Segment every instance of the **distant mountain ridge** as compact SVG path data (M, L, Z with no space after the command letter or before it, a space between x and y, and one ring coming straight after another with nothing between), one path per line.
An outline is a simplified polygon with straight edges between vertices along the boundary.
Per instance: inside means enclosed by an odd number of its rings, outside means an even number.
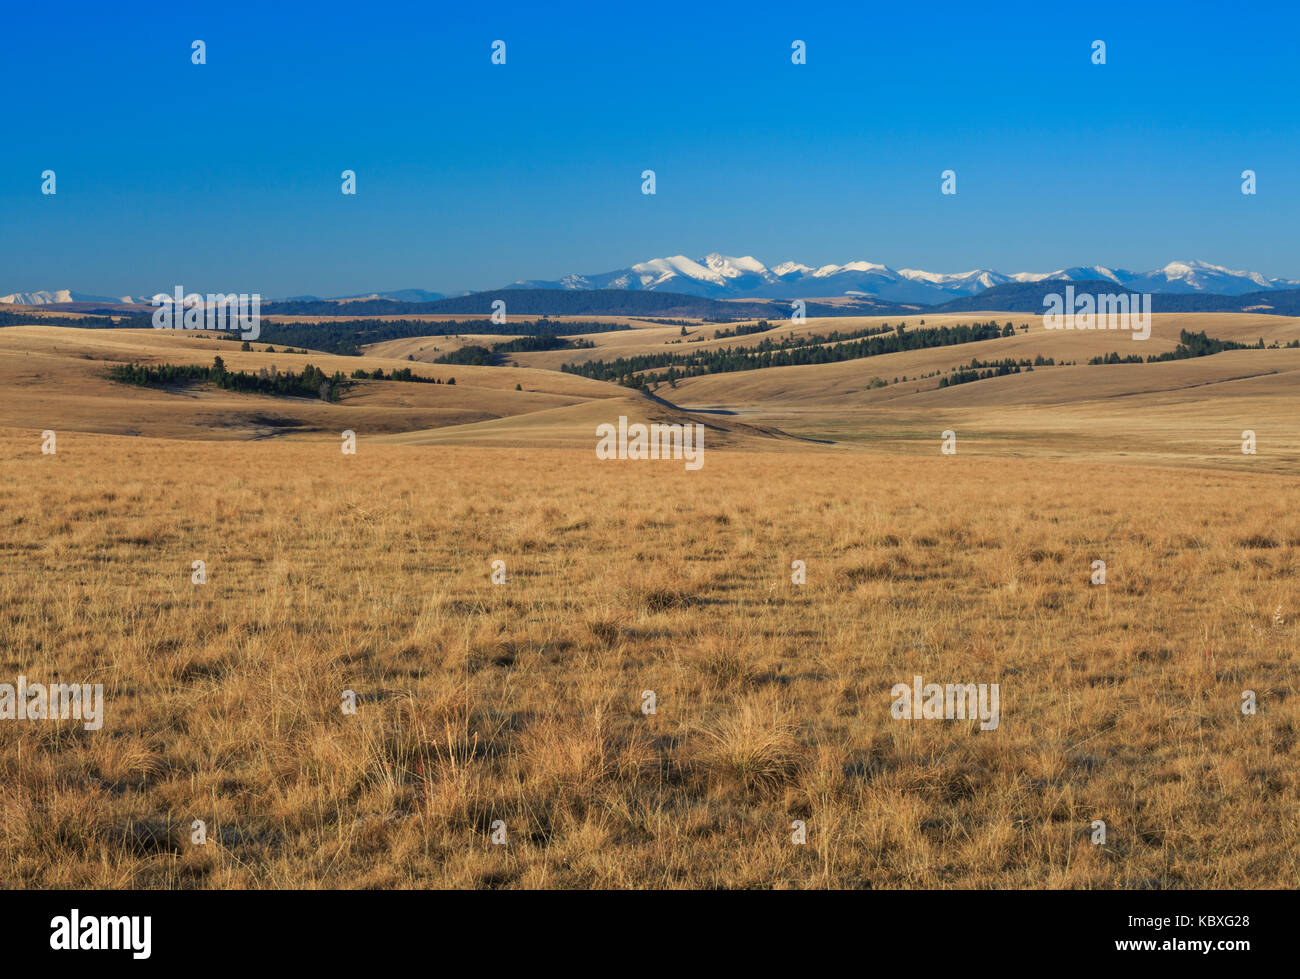
M1021 272L1008 275L989 268L957 273L939 273L862 261L814 267L790 261L769 267L751 256L735 258L713 253L697 260L680 255L650 260L610 272L588 275L567 275L555 280L520 280L496 291L450 295L421 289L406 289L332 297L298 296L277 300L265 298L263 303L335 303L340 305L388 302L416 306L506 294L531 293L602 293L629 296L641 293L658 293L712 300L778 301L832 299L870 306L886 313L896 309L938 306L1007 286L1032 285L1046 281L1103 282L1112 288L1156 295L1235 296L1300 289L1300 280L1280 279L1199 261L1175 261L1155 270L1139 273L1097 265L1071 267L1044 273ZM124 307L152 304L151 296L102 297L65 290L16 293L0 297L0 304L67 306L74 303ZM590 313L602 308L614 313L620 302L601 299L585 303L579 312ZM621 303L627 312L650 307L629 298ZM469 312L459 305L448 311ZM557 313L554 307L535 311Z
M1234 295L1221 295L1198 293L1150 293L1152 313L1199 312L1252 312L1275 315L1300 316L1300 289L1282 290L1278 289ZM1032 283L1010 283L996 286L974 296L962 297L925 309L929 313L955 313L989 311L1024 313L1041 315L1045 312L1044 299L1048 294L1061 292L1065 280L1046 280ZM1131 293L1140 291L1118 286L1113 280L1069 280L1077 295Z
M263 304L262 313L269 315L333 316L420 315L492 315L494 301L502 300L508 316L617 316L730 320L750 318L789 318L792 306L788 301L770 299L724 300L666 292L608 290L504 289L433 301L415 303L384 299L339 301L332 300L280 301ZM918 312L922 307L885 302L869 297L857 297L834 304L808 301L805 310L807 316L882 315Z
M508 316L591 316L666 319L702 319L721 323L749 319L789 320L793 309L791 301L774 299L720 300L674 293L613 290L500 290L429 302L405 302L383 299L333 300L303 299L272 301L261 306L264 315L358 319L381 316L426 315L491 316L493 300L504 299ZM805 300L805 314L811 317L886 316L937 313L995 312L1043 314L1043 296L1064 290L1065 280L1042 280L1034 283L1008 283L937 305L897 304L859 296L832 302ZM1235 296L1183 293L1152 294L1152 312L1247 312L1300 317L1300 289L1263 291ZM151 307L132 304L80 302L48 305L27 315L0 310L0 326L43 321L32 318L59 312L112 316L148 323ZM1077 294L1131 292L1108 280L1069 280ZM69 320L59 325L77 325L77 321Z
M751 256L733 257L712 253L699 260L679 255L651 260L622 269L593 275L568 275L552 281L522 280L506 288L529 289L667 291L713 298L763 298L784 299L862 295L893 302L933 305L1010 283L1032 283L1052 279L1108 282L1136 292L1234 295L1266 290L1300 288L1300 280L1270 278L1254 272L1236 270L1199 261L1177 261L1155 270L1139 273L1099 266L1077 266L1044 273L1003 273L988 268L959 273L939 273L907 268L896 270L886 265L864 261L815 267L788 261L770 268Z

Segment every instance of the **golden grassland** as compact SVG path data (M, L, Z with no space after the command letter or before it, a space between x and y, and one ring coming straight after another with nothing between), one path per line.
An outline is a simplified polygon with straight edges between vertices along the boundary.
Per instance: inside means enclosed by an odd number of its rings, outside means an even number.
M584 335L596 348L514 354L512 361L522 366L558 369L561 363L662 353L688 354L692 352L756 346L766 339L781 340L903 325L909 330L989 322L1012 323L1016 336L970 344L904 352L856 362L860 370L882 364L886 379L899 368L910 375L966 362L974 355L984 359L1032 356L1039 353L1084 363L1088 358L1114 350L1122 354L1158 354L1175 349L1181 330L1204 331L1220 339L1252 344L1262 337L1267 343L1300 339L1300 318L1262 314L1172 313L1153 314L1151 336L1145 341L1133 341L1128 333L1119 331L1045 331L1040 315L992 311L920 315L813 317L797 323L789 320L768 320L772 327L764 332L715 339L715 334L735 328L733 324L703 323L686 327L688 336L683 339L680 326L647 325L643 328Z
M228 340L168 331L11 327L0 331L0 427L60 429L183 439L318 438L348 430L410 443L591 447L595 425L623 414L644 420L685 420L678 407L702 411L694 418L710 426L710 445L785 452L794 442L775 433L836 444L826 451L865 447L930 456L942 430L958 431L964 452L1068 460L1090 455L1145 464L1300 472L1300 431L1294 423L1300 384L1300 349L1234 350L1211 357L1154 364L1086 365L1087 358L1115 350L1145 354L1172 350L1182 329L1205 330L1218 338L1284 344L1300 338L1300 319L1246 314L1157 314L1149 342L1136 343L1122 334L1031 331L995 340L827 364L710 375L658 387L668 406L615 385L530 365L494 368L416 363L397 357L269 353L261 342L246 352ZM166 392L124 387L103 377L113 363L203 363L220 354L231 370L298 369L309 362L329 372L407 368L456 386L362 381L338 403L244 395L201 387ZM978 359L1030 358L1042 355L1059 365L939 390L938 375ZM808 331L857 328L868 320L809 320ZM1247 458L1240 453L1242 431L1256 431L1261 454ZM652 329L591 335L602 345L630 332L648 336ZM430 337L392 343L441 345L447 338ZM606 355L599 349L558 352L571 357ZM970 323L997 313L946 318Z
M731 418L801 436L922 455L934 453L941 430L955 430L968 453L1074 460L1083 457L1156 464L1300 473L1300 349L1229 351L1210 357L1150 364L1057 366L936 390L908 383L869 391L865 371L878 370L884 365L858 367L856 376L834 364L706 376L681 382L671 396L685 409L727 406ZM1253 457L1242 453L1242 436L1249 429L1263 448Z
M0 722L0 882L11 887L1294 887L1300 884L1296 590L1300 532L1295 479L1286 475L986 456L828 451L707 451L699 473L674 462L599 462L592 451L388 444L361 436L355 457L331 441L189 442L60 431L55 455L40 454L40 424L0 429L0 680L103 682L106 720L96 733L71 720ZM918 674L928 682L1000 683L1002 723L893 720L889 688ZM190 843L192 820L207 822L209 843ZM355 716L339 709L345 689L361 698ZM1095 559L1108 566L1106 585L1089 584ZM507 583L491 584L491 561L506 562ZM1089 841L1096 819L1109 827L1105 846ZM207 583L191 583L192 561L206 561ZM791 583L794 560L807 562L807 584ZM1255 716L1240 711L1244 689L1259 698ZM793 821L806 822L807 845L791 842ZM657 713L641 713L645 690L656 692ZM498 819L509 842L489 842Z
M139 330L94 330L23 326L0 329L0 426L49 428L187 439L241 439L350 429L372 433L398 432L471 423L626 394L626 389L560 372L415 364L415 370L444 384L359 382L340 406L309 399L251 396L202 387L167 392L126 386L109 381L104 376L111 364L210 363L219 355L230 370L251 371L267 368L298 372L308 362L331 374L337 371L349 375L357 368L392 370L414 366L400 359L346 357L312 351L306 354L266 353L263 343L244 353L238 343L175 331Z
M231 393L205 384L163 391L117 385L103 376L112 363L208 363L219 353L231 370L406 368L405 348L448 338L416 338L357 357L241 350L231 341L162 331L8 327L0 338L0 681L104 683L104 728L87 732L77 721L0 721L0 887L1296 887L1300 882L1296 675L1300 350L1246 350L1163 364L1055 367L943 389L916 376L981 359L1171 350L1181 328L1244 342L1295 340L1300 320L1278 316L1156 316L1151 341L1037 331L980 343L847 362L690 378L657 398L528 363L500 368L415 364L441 385L362 381L338 403ZM597 461L594 427L624 414L635 420L706 424L705 464ZM889 688L918 674L930 683L999 683L1002 722L893 720ZM668 348L679 327L593 335L599 357ZM939 455L940 431L957 430L957 456ZM1259 454L1241 454L1242 430L1257 431ZM339 452L344 429L357 431L357 455ZM1091 585L1092 561L1106 561L1108 583ZM191 843L193 819L207 823L208 844ZM854 329L863 323L825 320L799 327ZM57 453L40 453L44 429L56 431ZM1241 713L1244 690L1258 697L1258 714ZM792 583L791 562L806 562L807 583ZM1105 846L1090 841L1097 819L1108 824ZM345 690L360 698L356 715L340 709ZM794 821L806 823L807 844L791 842ZM191 582L193 561L206 562L206 583ZM490 842L499 819L508 843Z
M595 425L623 414L647 420L684 420L676 408L617 385L556 371L527 368L416 364L397 358L343 356L312 351L304 354L267 353L264 344L243 352L238 343L191 333L154 330L94 330L20 325L0 330L0 426L182 439L320 438L324 432L335 438L345 430L405 440L447 440L478 443L591 445ZM114 363L210 365L218 355L230 371L301 370L305 364L350 376L355 369L409 369L443 384L360 381L336 404L312 398L281 398L235 393L204 384L163 391L108 381L105 374ZM713 445L737 445L759 435L769 444L776 441L740 421L709 417Z

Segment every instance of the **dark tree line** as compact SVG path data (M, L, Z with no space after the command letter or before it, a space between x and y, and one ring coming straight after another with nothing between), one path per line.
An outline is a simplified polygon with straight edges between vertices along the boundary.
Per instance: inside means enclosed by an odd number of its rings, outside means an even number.
M508 320L504 323L494 323L491 319L447 321L395 320L388 321L360 319L310 323L286 323L262 321L259 339L265 342L305 347L342 355L359 356L364 345L395 339L470 334L517 336L553 337L631 329L627 326L595 321L558 322L543 317L535 320Z
M738 324L732 329L714 331L713 339L722 339L747 335L766 331L772 329L772 324L766 320L761 320L753 324ZM686 333L683 328L683 336Z
M1195 333L1182 329L1179 336L1179 343L1173 351L1167 351L1157 355L1148 355L1145 359L1136 354L1122 356L1117 352L1092 358L1088 361L1088 365L1105 365L1129 363L1152 363L1195 358L1213 355L1228 350L1251 349L1265 349L1264 341L1261 337L1256 344L1244 344L1233 341L1208 337L1205 331Z
M360 367L352 373L352 378L360 380L382 380L436 384L444 383L439 379L414 374L410 368L393 369L386 375L382 368L376 368L370 372ZM452 378L446 383L455 384L455 380Z
M564 349L591 348L596 345L590 341L581 339L571 340L556 336L540 336L528 335L513 340L495 344L490 349L479 345L468 345L435 358L433 362L441 364L464 364L478 366L502 366L509 354Z
M877 356L889 353L991 340L1008 334L994 321L978 324L910 329L900 323L890 334L886 326L845 334L836 331L818 336L785 337L778 343L767 337L754 346L699 350L688 353L657 353L606 361L599 360L561 366L564 371L601 380L615 380L627 386L640 387L664 381L674 385L678 379L706 374L754 370L773 367L831 363Z
M151 315L123 315L119 316L93 315L78 317L51 315L39 315L0 311L0 327L29 325L69 327L87 329L102 329L121 328L144 329L152 327Z
M1018 360L1010 358L994 361L981 361L973 357L970 364L958 369L947 375L941 376L938 385L940 389L964 383L1033 370L1035 366L1054 365L1054 360L1040 355L1033 360L1026 358Z
M109 369L107 376L113 381L147 387L163 388L196 383L213 383L226 390L282 396L311 397L336 402L340 395L354 384L338 371L329 376L309 363L298 373L264 369L255 373L227 370L219 355L210 368L197 365L143 365L137 364L119 365Z

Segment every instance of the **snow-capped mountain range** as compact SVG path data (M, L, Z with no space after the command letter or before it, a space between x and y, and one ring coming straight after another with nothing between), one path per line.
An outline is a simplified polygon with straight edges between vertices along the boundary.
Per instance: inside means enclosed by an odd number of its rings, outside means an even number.
M1144 293L1238 295L1263 291L1300 288L1300 281L1274 278L1197 261L1176 261L1156 270L1138 273L1096 265L1071 267L1050 272L1005 274L988 268L959 273L938 273L860 261L814 267L789 261L770 267L750 256L731 257L713 253L697 260L680 255L654 259L610 272L587 275L568 274L557 280L521 280L510 284L507 289L616 290L643 290L685 294L715 299L742 298L794 299L863 296L896 303L937 304L1011 282L1028 283L1050 279L1111 281L1124 290ZM0 303L35 305L81 302L151 304L154 297L170 302L170 295L108 297L58 290L0 295ZM376 298L425 303L449 295L417 288L333 298L340 299ZM312 300L315 296L297 296L292 299Z
M1201 293L1236 295L1265 290L1300 288L1300 281L1273 278L1198 261L1172 262L1160 269L1139 273L1099 266L1077 266L1049 272L1005 274L988 268L959 273L937 273L914 269L894 269L886 265L863 261L815 267L788 261L770 268L751 256L735 258L714 253L697 260L682 256L654 259L619 270L595 275L568 275L553 281L526 280L513 283L508 288L594 289L654 290L717 298L772 298L783 299L861 295L897 302L932 304L975 294L994 286L1012 282L1034 282L1050 279L1074 280L1108 280L1127 290L1154 293Z
M0 297L0 303L24 305L43 305L82 302L124 303L140 301L128 296L115 298L81 293L65 290L26 292L16 293Z
M152 307L155 302L165 304L174 302L174 296L169 293L160 293L149 296L131 296L111 297L88 294L63 289L48 291L23 292L0 296L0 304L35 305L46 305L78 303L113 304L138 304ZM339 301L350 300L385 299L406 302L428 302L446 298L444 294L420 289L405 289L386 292L374 292L333 298ZM315 301L321 297L305 295L284 298L276 301Z

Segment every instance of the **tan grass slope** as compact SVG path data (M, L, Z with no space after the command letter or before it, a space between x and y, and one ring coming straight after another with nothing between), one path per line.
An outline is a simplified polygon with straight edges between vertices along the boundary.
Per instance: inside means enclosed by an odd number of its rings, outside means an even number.
M621 416L630 424L697 425L702 429L706 449L760 447L766 450L789 449L809 445L806 439L792 437L770 427L754 426L724 416L688 413L657 397L633 393L623 397L596 400L497 419L386 436L384 441L406 445L439 444L472 444L498 446L572 447L593 450L597 440L597 428L604 424L617 425Z
M1300 433L1293 422L1300 399L1300 349L1230 351L1210 357L1154 364L1087 366L1087 358L1110 352L1151 354L1174 348L1180 330L1202 330L1223 339L1285 343L1300 337L1300 320L1251 314L1156 315L1151 340L1137 343L1124 333L1048 332L1033 320L1028 331L990 341L827 364L739 372L692 378L658 390L671 404L614 385L539 367L482 367L417 364L401 358L268 353L260 342L248 353L228 340L165 331L83 330L53 327L14 327L0 330L0 424L31 430L57 429L193 439L336 438L345 429L416 445L423 443L592 447L596 426L626 416L635 421L691 421L706 425L708 445L788 450L791 436L824 444L829 452L865 446L932 455L943 430L959 431L962 453L1105 459L1300 472ZM226 392L204 384L163 392L106 381L104 372L112 363L208 363L218 354L231 370L296 369L309 362L329 372L408 368L456 385L361 381L338 404ZM1041 356L1057 359L1058 366L939 389L938 377L976 357L984 361ZM667 343L681 328L645 327L594 335L603 357L638 349L629 334L651 339L658 349L681 351L684 345ZM796 328L808 332L855 328L867 320L813 320ZM1245 430L1257 431L1262 449L1256 457L1242 457L1239 443ZM943 317L955 324L1003 314Z
M103 727L90 732L74 719L0 722L0 881L17 888L461 887L466 888L1293 888L1300 885L1295 819L1300 780L1296 573L1300 542L1293 478L1029 460L876 454L715 452L698 473L670 464L599 462L590 451L361 443L351 458L326 441L194 442L65 432L54 455L41 455L37 434L0 428L0 679L102 683ZM928 682L1000 684L1001 723L894 718L890 690L919 674ZM1090 584L1094 560L1107 561L1107 584ZM191 843L194 819L205 822L208 843ZM806 582L792 582L791 562L806 563ZM206 562L205 583L193 583L193 561Z
M40 430L51 429L189 439L234 439L280 437L337 438L344 429L414 444L429 442L594 446L596 425L626 416L633 421L690 422L706 425L709 445L736 447L747 442L789 441L781 433L709 415L689 418L671 404L616 385L553 371L423 364L415 368L422 376L442 379L442 384L360 380L339 403L228 392L211 385L195 385L168 391L122 385L104 378L107 367L120 363L209 363L220 355L228 369L250 371L272 366L296 371L309 362L327 372L411 368L405 360L320 354L264 353L265 344L255 343L253 352L242 352L237 343L166 331L84 330L54 327L16 327L0 330L0 425Z

